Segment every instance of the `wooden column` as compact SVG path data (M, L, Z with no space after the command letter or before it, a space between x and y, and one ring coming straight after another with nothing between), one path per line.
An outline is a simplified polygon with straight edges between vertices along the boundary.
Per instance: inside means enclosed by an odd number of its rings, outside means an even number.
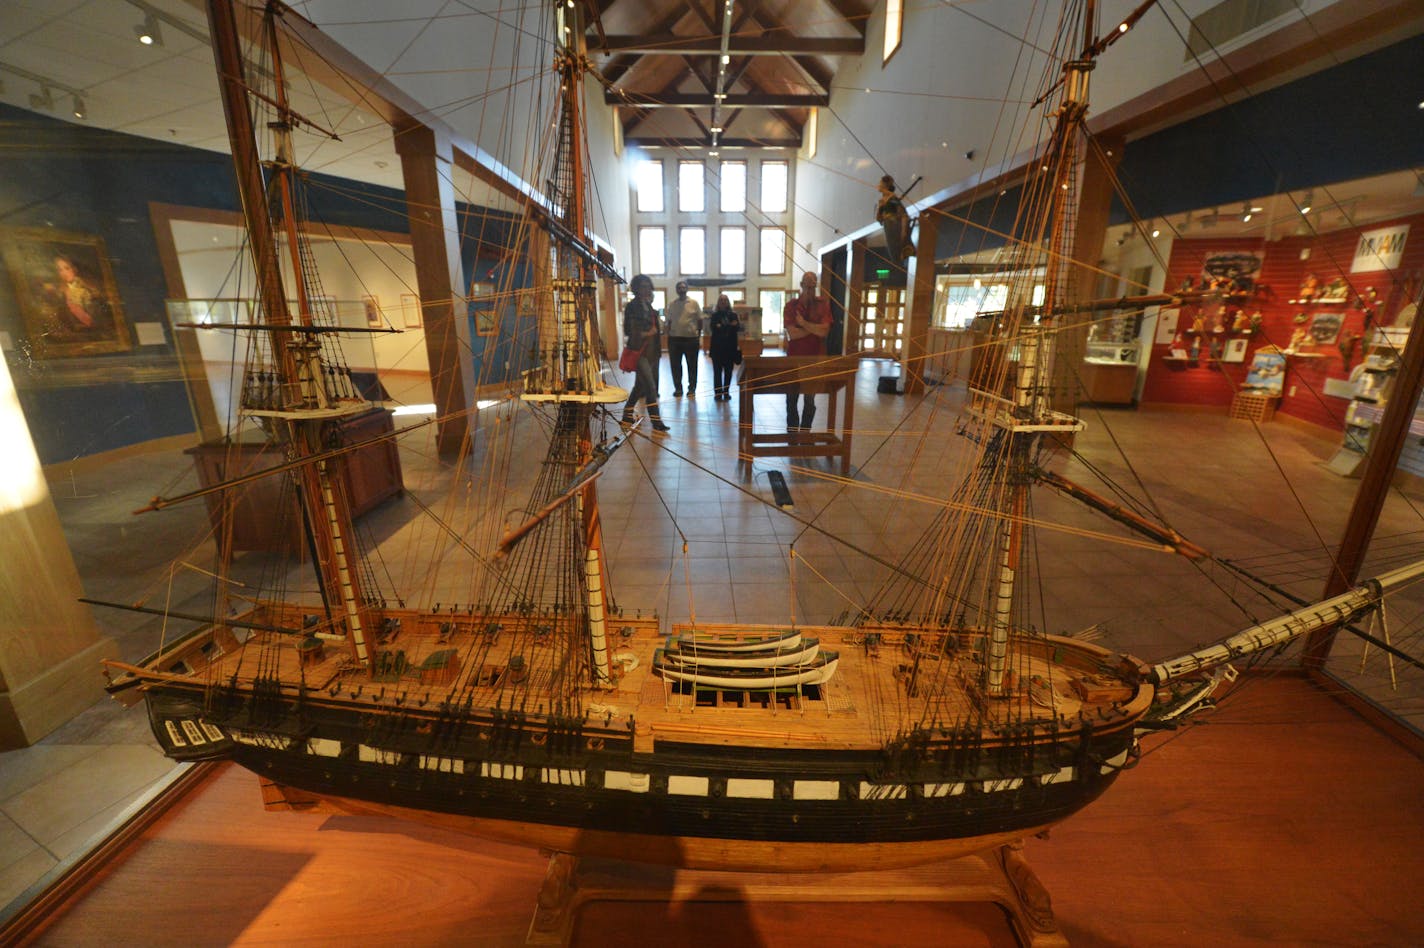
M114 640L102 635L88 607L77 601L85 594L14 388L6 361L0 358L0 448L6 455L0 479L0 751L31 745L104 697L100 661L119 656Z
M863 238L851 242L845 297L844 352L849 355L859 351L860 323L863 317L864 273L867 249Z
M915 255L908 262L907 286L909 294L905 310L905 332L902 349L901 371L904 376L904 390L906 394L923 394L925 390L924 375L929 352L929 337L932 320L935 289L935 275L934 264L940 215L932 209L926 209L919 216L918 235Z
M1073 233L1072 252L1066 298L1070 301L1092 298L1114 192L1113 179L1124 148L1123 138L1114 136L1096 139L1101 149L1089 147L1080 168L1080 201ZM1051 378L1055 408L1071 411L1082 397L1080 377L1085 356L1088 328L1095 314L1069 314L1060 325L1056 340L1056 356Z
M1334 597L1348 590L1358 581L1361 568L1396 470L1404 442L1409 433L1424 381L1424 320L1416 320L1411 327L1392 392L1370 444L1361 479L1336 556L1334 567L1326 582L1322 598ZM1321 669L1328 658L1337 630L1332 628L1310 633L1302 663L1312 672Z
M448 138L421 124L396 129L394 140L402 166L415 267L433 393L438 414L436 447L444 458L460 453L467 446L476 394L469 319L465 302L465 283L460 252L460 236L452 177L453 149Z

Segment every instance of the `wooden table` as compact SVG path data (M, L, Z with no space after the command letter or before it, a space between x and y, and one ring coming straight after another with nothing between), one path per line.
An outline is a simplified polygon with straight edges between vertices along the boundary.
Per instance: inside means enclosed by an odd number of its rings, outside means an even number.
M745 356L739 387L739 457L746 459L761 457L840 457L842 475L849 474L854 408L854 392L845 390L853 384L860 360L857 356ZM824 418L827 430L793 432L782 430L757 433L754 429L754 400L756 396L772 395L785 396L793 391L815 395L828 394L828 404ZM837 406L843 407L838 418Z

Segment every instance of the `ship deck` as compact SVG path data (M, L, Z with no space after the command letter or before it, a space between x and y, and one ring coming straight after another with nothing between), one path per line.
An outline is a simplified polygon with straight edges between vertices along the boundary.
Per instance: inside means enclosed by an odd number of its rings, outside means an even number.
M273 675L293 690L304 686L311 697L323 703L415 712L436 709L449 699L475 707L517 707L534 714L587 714L587 726L621 734L633 731L636 748L649 751L656 741L806 749L875 749L918 724L944 729L973 725L989 732L1034 721L1045 727L1064 726L1089 715L1099 727L1116 715L1126 720L1142 712L1145 692L1113 672L1111 655L1093 646L1065 639L1015 638L1009 652L1006 697L985 698L978 683L983 669L969 635L934 635L906 627L796 626L797 633L839 656L836 672L826 683L770 689L743 689L686 684L666 679L654 669L654 654L674 636L691 635L693 626L675 625L666 634L656 618L618 618L609 624L612 687L590 688L569 656L568 636L577 632L545 617L391 610L385 633L373 645L371 663L364 668L344 641L258 631L241 643L216 636L227 645L205 668L204 640L194 640L180 662L170 655L160 665L188 677L245 689ZM696 632L729 641L761 639L788 631L789 626L698 624ZM250 621L292 628L305 620L300 608L286 606L259 610Z

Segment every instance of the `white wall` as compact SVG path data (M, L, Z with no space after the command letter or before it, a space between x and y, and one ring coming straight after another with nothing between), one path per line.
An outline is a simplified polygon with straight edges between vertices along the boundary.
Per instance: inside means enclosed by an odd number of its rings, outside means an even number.
M1039 92L1047 69L1056 78L1059 66L1047 56L1061 5L1032 0L995 0L991 3L906 3L903 43L887 64L881 58L885 20L884 3L878 4L868 21L865 56L859 61L844 59L835 78L829 108L821 109L817 155L798 162L799 197L796 230L800 239L818 249L872 223L878 177L889 172L903 188L919 174L925 177L909 198L913 202L991 171L1038 140L1047 127L1041 111L1027 108ZM1183 0L1153 9L1100 59L1091 79L1091 117L1198 68L1184 59L1185 50L1177 30L1186 35L1190 18L1215 5L1218 0ZM1340 0L1302 0L1299 9L1233 41L1225 52L1287 26L1294 25ZM1101 20L1104 30L1138 5L1138 0L1101 0Z
M339 324L360 327L367 325L364 297L374 297L386 327L401 329L400 333L342 335L341 344L349 366L356 370L396 370L429 373L423 330L405 327L408 321L418 321L414 270L408 238L392 236L389 243L348 239L313 238L312 248L323 283L323 294L333 298ZM172 221L172 230L188 300L256 299L258 292L240 227L204 222ZM213 330L197 330L195 334L207 369L208 380L220 417L229 417L245 357L247 334ZM190 321L192 317L170 312L170 323ZM288 295L293 296L290 270L284 267ZM212 321L223 322L226 310L220 306Z

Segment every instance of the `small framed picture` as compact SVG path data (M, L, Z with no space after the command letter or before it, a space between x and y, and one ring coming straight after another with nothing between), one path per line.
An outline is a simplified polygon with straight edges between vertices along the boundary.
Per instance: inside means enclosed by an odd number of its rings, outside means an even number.
M474 317L476 335L481 336L493 336L497 334L497 314L494 297L495 289L493 283L475 282L470 285L469 301Z
M419 297L414 294L400 294L400 308L404 327L408 329L417 329L422 328L422 312Z
M365 295L361 298L367 325L370 327L380 327L383 321L378 300L374 295Z
M1240 363L1244 362L1249 341L1245 338L1234 338L1227 341L1222 359L1226 363Z

